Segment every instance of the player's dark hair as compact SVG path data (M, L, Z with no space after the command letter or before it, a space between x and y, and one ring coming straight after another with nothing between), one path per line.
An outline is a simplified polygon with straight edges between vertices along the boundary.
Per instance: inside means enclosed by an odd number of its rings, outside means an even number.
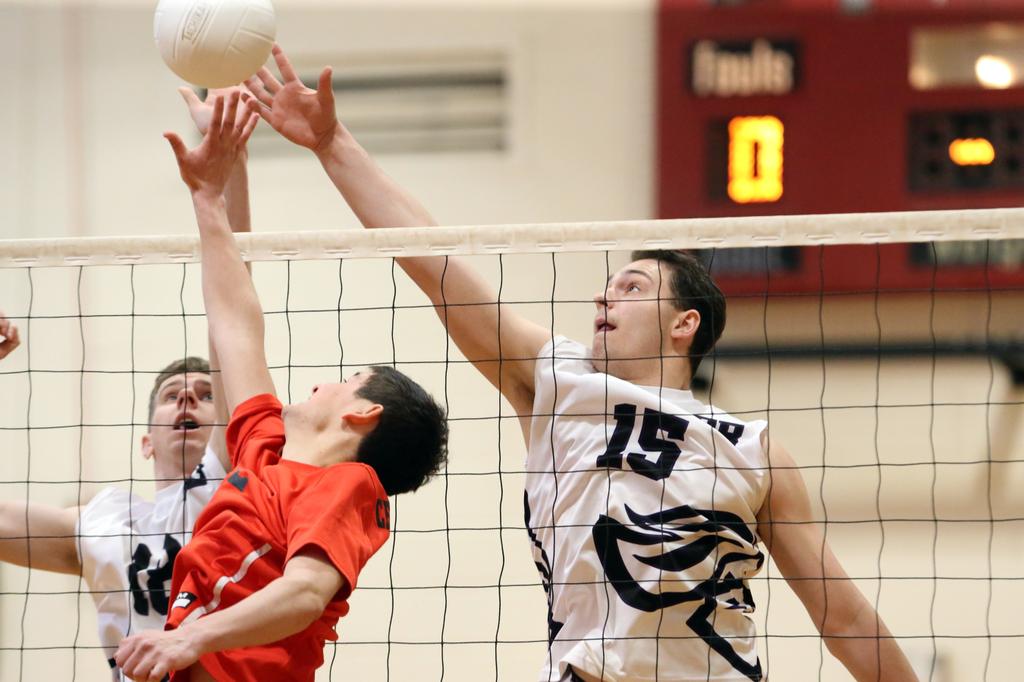
M712 349L722 335L726 321L726 303L725 298L705 267L693 256L683 251L669 250L633 251L631 255L632 260L653 259L665 264L672 273L670 281L674 307L680 311L695 309L700 315L700 322L689 351L692 378L701 361Z
M151 423L161 385L171 377L189 372L209 374L210 370L209 362L205 359L200 357L190 356L175 361L163 368L156 378L149 399L148 418L147 423Z
M376 427L364 437L357 451L357 459L374 468L387 494L392 495L416 490L440 470L447 460L448 425L445 410L418 384L402 373L388 366L371 366L372 375L355 395L381 405L383 409Z

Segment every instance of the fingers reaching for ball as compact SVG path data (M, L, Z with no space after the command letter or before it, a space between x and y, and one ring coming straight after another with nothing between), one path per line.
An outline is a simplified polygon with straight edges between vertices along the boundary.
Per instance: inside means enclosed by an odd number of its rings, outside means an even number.
M202 142L194 149L189 150L179 136L172 132L164 133L176 157L183 180L193 193L222 194L235 163L260 118L253 110L257 104L253 98L243 98L239 89L235 88L225 94L212 95L212 104L209 123Z
M193 88L182 85L178 90L188 108L189 114L201 135L205 135L209 127L213 112L213 102L216 97L227 97L233 92L241 92L241 101L246 103L253 99L252 95L238 86L208 90L205 99L201 99ZM236 114L246 122L251 111L241 106Z
M257 110L260 116L279 133L291 142L318 152L326 149L332 141L336 132L342 129L337 118L333 89L333 76L330 67L324 68L319 77L316 91L306 86L279 45L274 44L272 53L281 75L280 81L266 66L245 81L245 86L258 103Z
M4 358L20 345L20 338L18 328L0 311L0 359Z
M204 139L204 143L211 140L219 140L222 127L224 108L224 97L219 96L215 96L213 106L210 124Z
M279 44L275 43L272 48L272 53L283 79L286 83L300 80L290 61Z
M239 146L244 146L245 144L251 136L261 117L255 112L251 112L249 117L244 126L240 132L238 142Z
M240 99L240 93L236 91L227 96L222 126L229 124L233 124L232 132L234 132L234 127L237 127L237 122L238 106Z
M260 106L261 110L270 110L273 104L274 95L268 89L263 76L260 72L244 81L244 85L251 96L254 97ZM265 67L260 71L267 71L267 78L274 78Z
M238 88L232 88L226 93L212 96L213 102L210 121L202 144L217 145L227 148L238 148L246 143L259 119L256 109L257 104L251 96L244 95Z

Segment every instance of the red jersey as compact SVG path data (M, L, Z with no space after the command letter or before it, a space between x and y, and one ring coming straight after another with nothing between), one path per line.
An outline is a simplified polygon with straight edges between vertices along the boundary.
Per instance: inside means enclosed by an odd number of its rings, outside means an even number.
M227 442L234 467L196 522L192 539L176 558L172 579L171 606L165 629L172 629L210 613L234 605L283 575L285 565L300 549L317 546L345 579L345 586L329 603L320 618L303 631L272 644L218 652L201 656L200 663L217 681L311 681L322 662L324 641L338 639L333 627L349 610L347 599L363 566L389 537L388 498L372 467L352 461L321 467L279 458L285 442L281 403L272 395L257 395L238 405L227 429Z

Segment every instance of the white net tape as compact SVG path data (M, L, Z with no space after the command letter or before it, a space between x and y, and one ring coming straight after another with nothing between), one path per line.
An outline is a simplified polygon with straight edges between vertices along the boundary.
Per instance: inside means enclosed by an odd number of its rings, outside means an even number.
M689 249L883 243L1024 238L1024 209L971 210L721 218L522 225L494 225L474 227L404 228L386 230L254 233L237 237L246 260L256 261L484 254L604 251L625 251L637 249ZM0 268L75 265L108 265L198 262L198 236L22 240L0 240Z

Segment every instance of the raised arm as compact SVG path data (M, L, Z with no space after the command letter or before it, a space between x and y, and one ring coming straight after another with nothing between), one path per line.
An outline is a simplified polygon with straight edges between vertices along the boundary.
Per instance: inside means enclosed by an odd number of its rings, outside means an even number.
M759 534L786 580L803 604L830 651L859 682L916 682L917 678L904 654L877 612L849 578L826 542L818 523L813 520L805 484L790 454L777 443L764 438L764 444L769 455L771 483L768 495L758 515Z
M251 216L247 167L248 153L246 145L242 144L238 149L235 161L230 171L224 190L228 219L232 233L251 232ZM245 126L257 103L249 103L253 97L239 87L213 89L208 91L205 100L201 100L193 89L182 86L179 91L200 134L205 136L209 129L214 109L215 98L228 98L235 92L239 92L240 102L236 116L236 122Z
M247 147L243 144L240 148L224 189L225 204L229 225L233 233L251 232L251 219L247 167ZM209 358L216 416L216 425L211 434L209 444L218 457L226 472L230 468L230 461L225 439L226 425L230 417L220 373L220 361L211 336L209 343ZM213 113L213 102L216 97L229 97L233 91L240 91L238 87L209 90L204 101L190 87L182 87L178 89L185 102L191 117L201 135L207 134ZM250 107L239 107L237 117L248 117L251 113ZM243 92L240 97L246 101L252 96ZM247 262L246 268L252 270Z
M262 312L256 293L231 232L224 192L235 163L258 119L255 113L239 117L240 95L237 91L225 98L216 96L210 125L200 145L189 151L178 135L171 133L165 134L176 156L182 177L191 192L200 233L204 298L213 349L220 361L224 396L230 413L241 402L254 395L275 392L267 369L264 348L264 326Z
M284 81L278 81L266 68L245 84L260 103L260 115L285 138L314 152L334 184L365 227L372 228L433 226L437 223L416 199L386 175L336 117L331 68L322 70L316 91L304 86L283 51L276 45L273 53ZM456 345L490 382L501 389L521 417L532 412L534 363L539 350L550 338L549 330L497 304L497 296L486 280L462 259L439 257L398 258L399 264L427 295Z

